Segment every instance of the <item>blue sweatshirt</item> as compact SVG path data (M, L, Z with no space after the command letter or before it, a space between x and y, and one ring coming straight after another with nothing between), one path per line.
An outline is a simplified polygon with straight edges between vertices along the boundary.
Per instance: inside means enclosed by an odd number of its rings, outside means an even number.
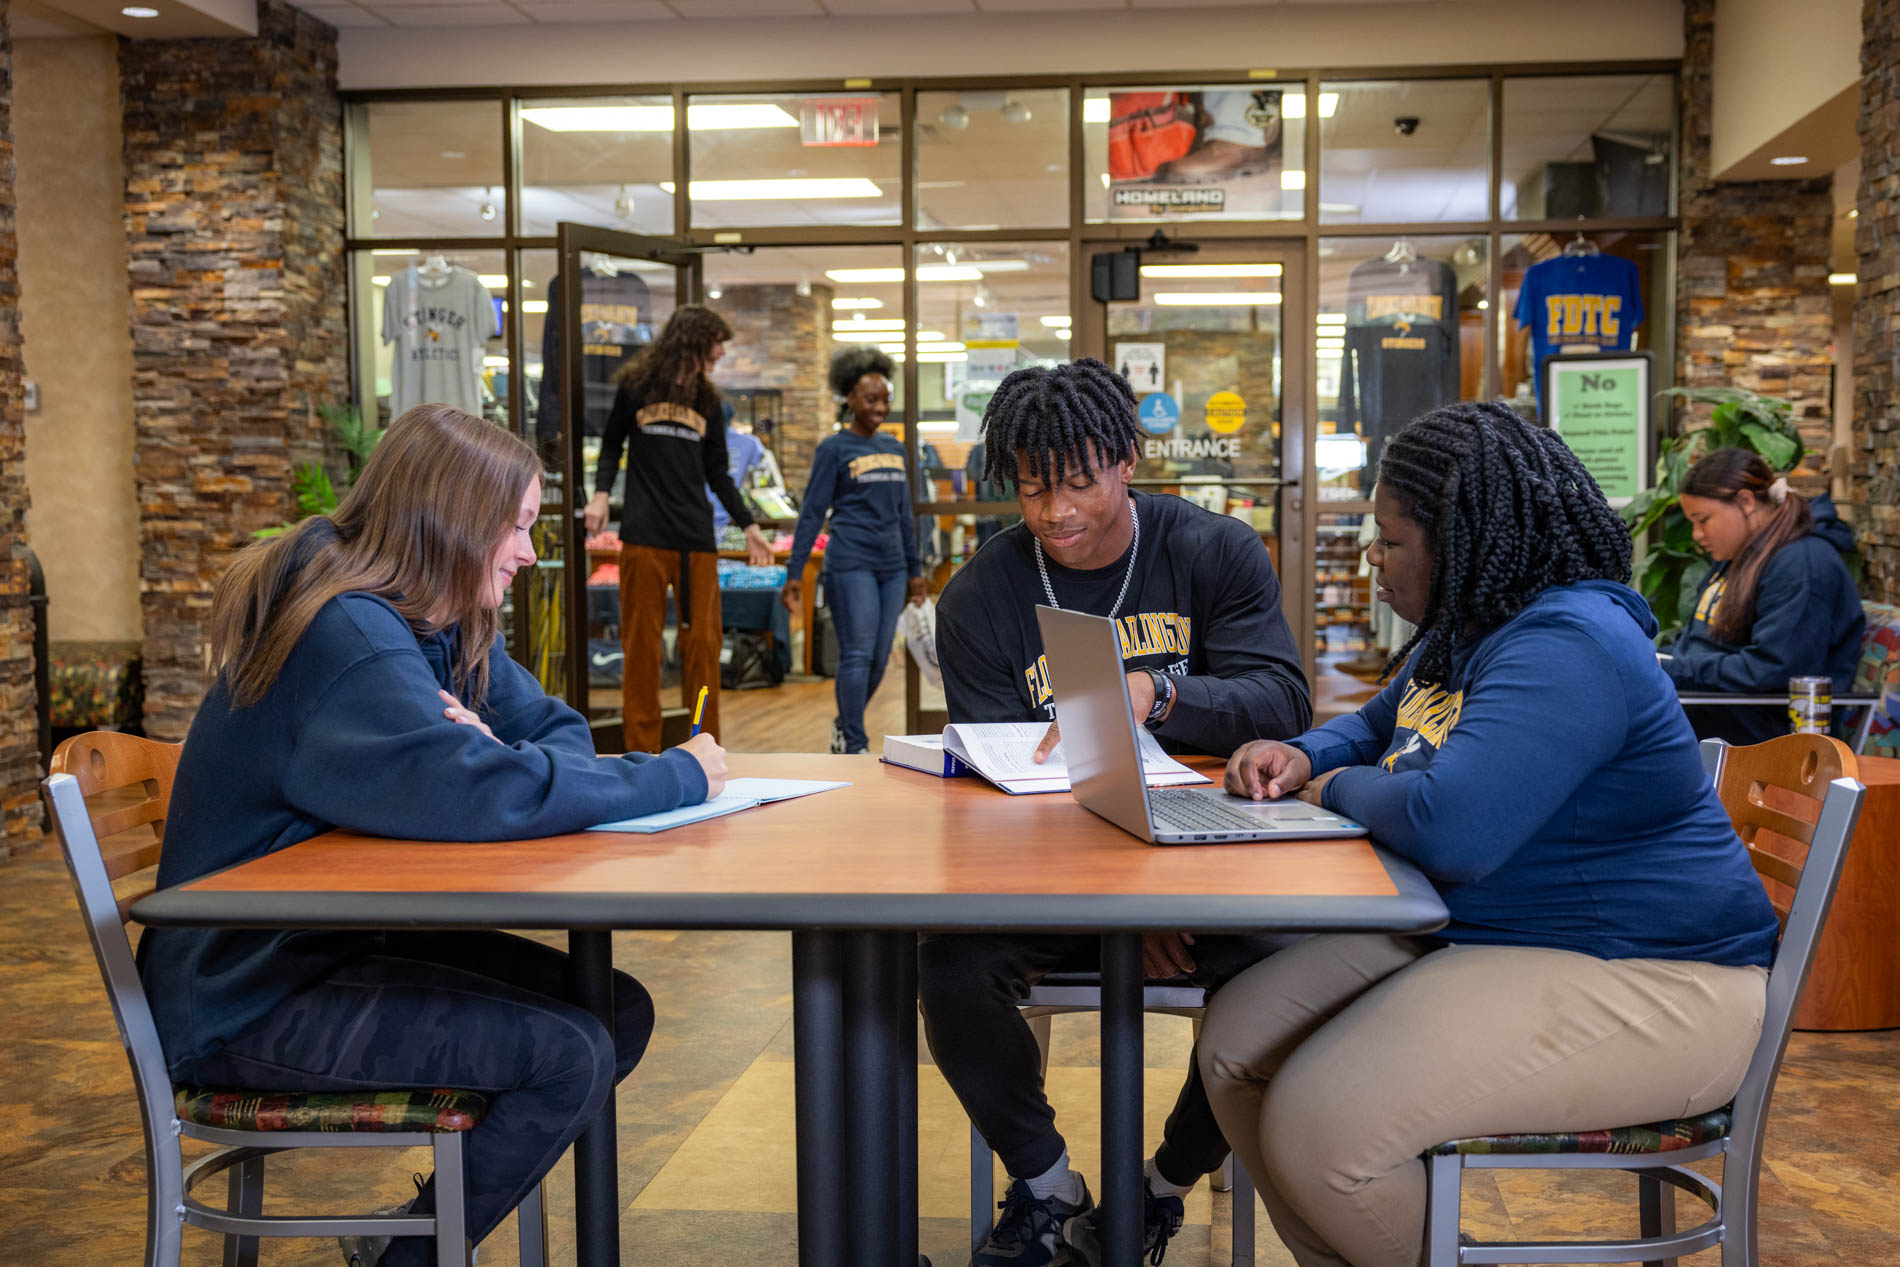
M799 579L829 510L831 535L825 554L825 570L905 571L911 578L922 574L909 498L907 461L903 444L880 432L864 438L846 427L818 444L788 563L788 578Z
M222 678L211 688L194 719L179 762L157 880L161 887L175 886L338 828L392 837L496 842L568 833L600 822L701 802L708 788L698 761L683 751L598 758L585 719L544 692L528 672L496 646L489 655L490 687L481 715L496 737L447 719L437 689L449 689L458 630L418 636L391 604L369 594L349 593L326 603L287 659L275 684L250 708L234 709ZM269 1013L291 994L357 954L374 953L383 938L374 932L210 930L155 927L140 940L139 963L167 1058L175 1078Z
M1835 695L1849 693L1858 665L1866 619L1853 580L1836 546L1840 521L1831 514L1825 518L1817 517L1815 531L1782 547L1768 561L1758 579L1753 627L1740 644L1716 638L1709 626L1725 596L1728 564L1713 566L1698 590L1693 617L1677 639L1663 668L1680 691L1785 696L1792 676L1829 676ZM1699 705L1691 709L1691 720L1700 734L1742 744L1762 742L1790 729L1785 705L1731 707Z
M1441 937L1450 942L1560 948L1606 958L1665 958L1733 965L1768 965L1778 930L1775 914L1701 763L1696 738L1654 656L1654 620L1643 598L1624 584L1593 581L1545 590L1514 618L1460 645L1444 686L1415 685L1407 668L1359 712L1311 730L1292 743L1310 755L1315 775L1340 768L1321 795L1326 807L1363 823L1382 844L1412 861L1432 880L1451 913Z

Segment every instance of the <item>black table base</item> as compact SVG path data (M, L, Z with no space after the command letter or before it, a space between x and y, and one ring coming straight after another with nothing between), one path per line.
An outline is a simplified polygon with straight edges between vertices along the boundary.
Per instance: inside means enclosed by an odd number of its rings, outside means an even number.
M609 1093L596 1120L574 1141L577 1267L619 1267L619 1215L617 1138L615 1096ZM569 933L569 961L574 1000L603 1022L610 1034L615 1032L611 931L603 929L575 929Z

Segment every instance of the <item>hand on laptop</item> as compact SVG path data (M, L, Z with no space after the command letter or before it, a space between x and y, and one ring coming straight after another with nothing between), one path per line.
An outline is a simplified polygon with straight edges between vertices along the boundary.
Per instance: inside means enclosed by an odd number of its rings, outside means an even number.
M1194 936L1183 933L1144 934L1142 945L1144 974L1147 978L1161 980L1192 973L1197 966L1187 947L1194 945Z
M1230 794L1255 800L1274 799L1299 791L1306 786L1311 776L1311 762L1304 752L1279 741L1261 740L1245 744L1233 754L1227 766L1224 784Z

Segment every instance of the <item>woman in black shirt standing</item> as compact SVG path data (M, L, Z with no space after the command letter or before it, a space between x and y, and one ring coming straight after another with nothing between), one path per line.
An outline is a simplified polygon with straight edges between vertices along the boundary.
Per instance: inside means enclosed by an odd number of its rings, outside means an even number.
M625 744L629 751L658 752L661 740L660 683L666 591L675 591L683 698L690 706L703 686L708 691L703 729L718 735L719 662L723 639L712 512L703 490L709 486L745 535L750 562L763 566L772 562L770 546L752 519L731 478L719 398L708 377L733 332L723 317L701 305L677 308L653 343L619 372L615 404L605 426L592 497L583 515L588 533L598 532L608 520L611 493L624 447L629 458L621 536L620 584Z

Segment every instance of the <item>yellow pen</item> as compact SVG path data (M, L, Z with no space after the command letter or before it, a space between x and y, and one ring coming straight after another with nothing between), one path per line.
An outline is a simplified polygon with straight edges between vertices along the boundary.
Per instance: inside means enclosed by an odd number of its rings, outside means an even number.
M699 690L691 726L691 736L697 736L701 731L701 723L709 689L704 685Z

